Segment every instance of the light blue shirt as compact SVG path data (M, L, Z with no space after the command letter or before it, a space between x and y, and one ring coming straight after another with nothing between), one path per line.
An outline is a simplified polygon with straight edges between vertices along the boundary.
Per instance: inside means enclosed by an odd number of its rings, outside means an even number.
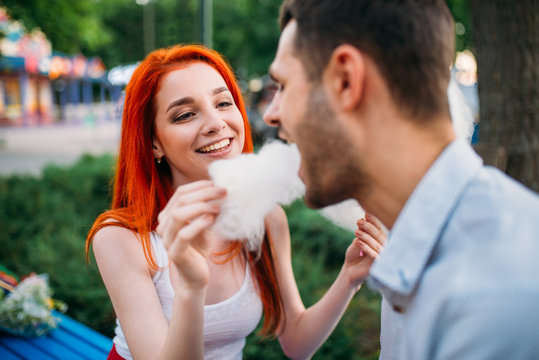
M372 266L368 283L383 294L381 341L381 356L384 360L487 359L539 359L539 196L494 168L483 166L481 158L463 140L456 140L446 148L420 182L405 205L391 230L385 250Z

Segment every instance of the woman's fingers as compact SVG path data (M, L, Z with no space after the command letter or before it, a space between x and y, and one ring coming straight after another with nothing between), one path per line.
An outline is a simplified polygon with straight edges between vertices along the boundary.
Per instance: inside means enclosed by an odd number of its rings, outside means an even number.
M366 256L372 259L376 259L380 252L375 250L366 243L360 239L357 238L353 240L358 243L357 244L357 245L360 249L362 256Z
M356 238L360 241L362 245L362 249L365 254L365 252L369 253L371 250L377 254L381 252L383 248L383 241L374 237L370 234L362 229L358 229L355 233Z
M181 228L176 234L174 240L167 248L169 256L177 260L182 257L182 254L185 254L188 247L191 247L201 254L202 256L207 257L211 249L210 241L211 237L207 236L201 236L204 231L207 231L207 228L212 225L215 219L215 216L205 214L195 219L187 225Z
M206 259L209 255L212 247L211 243L212 239L211 235L207 229L213 222L216 217L205 214L195 219L187 225L181 228L177 233L175 239L171 242L167 248L167 253L172 265L175 264L171 268L177 270L183 286L193 286L197 288L201 288L208 285L209 279L209 269Z
M226 196L227 192L225 188L211 186L204 188L195 190L184 194L183 196L179 197L176 203L176 206L181 206L196 202L205 202L217 200L222 198Z
M363 219L359 219L357 225L358 223L358 231L361 231L369 235L378 242L382 245L385 243L387 237L385 232L382 228L378 228L374 223L369 220Z
M179 209L190 205L190 204L202 202L208 202L218 200L226 196L226 189L213 186L203 186L200 183L198 188L183 192L174 199L174 201L169 201L164 209L159 213L158 218L159 223L165 222L167 218L171 217ZM177 192L173 195L175 196L181 192Z
M215 186L211 180L200 180L202 181L197 181L180 186L176 189L174 193L166 205L172 204L172 206L175 206L177 200L187 193L201 189Z
M369 213L365 213L365 217L368 222L373 224L379 231L385 234L385 228L379 219L373 215Z
M170 210L166 216L161 217L158 225L156 229L157 233L162 237L164 245L167 246L176 238L178 232L196 219L204 215L209 215L215 217L219 212L219 205L205 202L199 202L180 207Z
M166 206L175 207L182 204L188 203L192 197L196 198L200 197L209 196L213 196L222 197L226 194L226 190L223 188L215 186L212 181L208 180L201 180L178 187L169 201Z
M187 193L200 189L208 187L213 186L212 182L208 180L198 181L181 186L176 189L171 197L168 201L164 208L159 215L168 213L169 210L175 208L178 200L180 198Z

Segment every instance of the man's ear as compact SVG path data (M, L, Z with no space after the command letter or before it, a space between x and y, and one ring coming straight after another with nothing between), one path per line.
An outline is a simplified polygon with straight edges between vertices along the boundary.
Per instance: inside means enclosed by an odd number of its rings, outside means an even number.
M355 109L362 99L364 89L366 65L364 55L355 46L345 44L339 46L334 50L324 73L324 82L329 93L336 103L342 110L347 111Z

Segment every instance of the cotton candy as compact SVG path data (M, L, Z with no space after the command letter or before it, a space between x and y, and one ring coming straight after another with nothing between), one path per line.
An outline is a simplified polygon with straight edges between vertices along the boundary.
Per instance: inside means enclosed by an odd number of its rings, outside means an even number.
M342 202L320 209L320 213L329 220L340 227L347 230L354 232L357 230L357 221L365 216L365 212L359 204L355 199L349 199Z
M304 185L298 175L300 156L296 146L275 141L264 145L257 154L242 154L233 159L214 161L209 167L209 174L216 185L227 189L227 195L221 206L221 211L214 224L213 229L227 240L241 240L246 241L250 251L259 251L264 233L264 218L278 204L285 205L289 204L304 194Z

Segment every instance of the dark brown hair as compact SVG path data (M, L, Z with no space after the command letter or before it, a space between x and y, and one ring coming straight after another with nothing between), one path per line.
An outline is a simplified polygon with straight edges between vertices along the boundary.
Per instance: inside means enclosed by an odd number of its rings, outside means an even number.
M409 111L413 117L426 117L449 112L447 91L450 75L450 66L454 57L454 21L444 0L285 0L281 8L280 21L281 31L293 18L297 23L297 31L294 46L294 52L302 62L309 80L319 82L334 49L343 44L349 44L355 46L374 61L390 89L393 99L401 108Z

